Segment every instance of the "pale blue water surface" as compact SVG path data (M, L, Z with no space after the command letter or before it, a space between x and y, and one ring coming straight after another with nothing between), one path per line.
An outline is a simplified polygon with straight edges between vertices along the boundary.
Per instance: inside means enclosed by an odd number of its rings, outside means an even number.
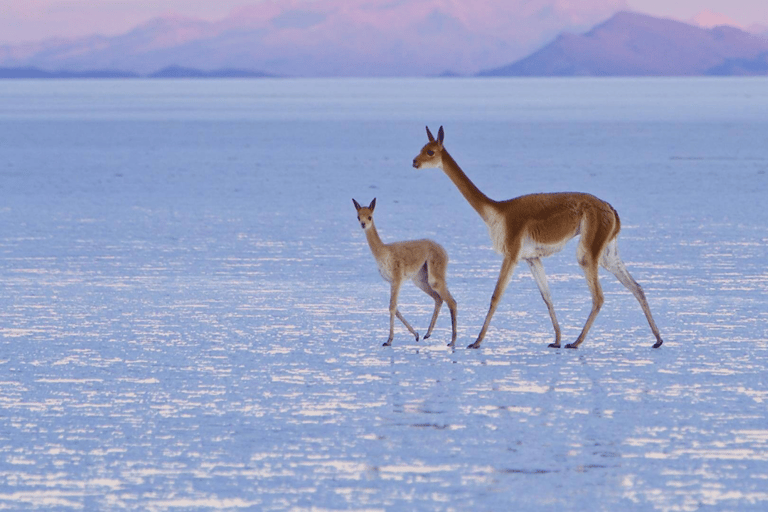
M763 510L768 508L768 212L768 79L564 79L0 81L0 509L91 510L247 509L252 510ZM501 264L481 220L441 170L413 170L410 162L426 141L425 124L446 129L445 146L476 184L495 200L538 191L584 190L611 202L623 219L619 245L629 269L644 288L666 343L658 350L636 300L607 272L600 275L607 300L585 344L577 351L548 349L553 337L549 316L526 266L518 267L481 350L465 350L479 332ZM448 283L460 306L457 350L446 348L451 326L445 310L431 339L416 343L399 324L393 348L380 347L388 333L388 285L381 280L352 207L351 197L365 203L377 197L376 224L384 241L429 237L444 245L451 258ZM572 245L544 262L565 340L574 340L588 314L591 300ZM408 284L401 294L401 311L423 335L433 305L428 297Z

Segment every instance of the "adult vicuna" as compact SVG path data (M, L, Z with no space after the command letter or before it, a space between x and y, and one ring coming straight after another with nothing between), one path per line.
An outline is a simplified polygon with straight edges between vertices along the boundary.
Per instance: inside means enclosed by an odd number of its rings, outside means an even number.
M390 314L390 323L389 338L382 346L391 346L394 335L394 317L398 318L418 341L419 335L399 312L398 305L398 297L401 286L405 280L410 279L418 287L435 300L434 310L425 339L430 337L444 300L448 305L451 314L452 330L452 339L448 346L454 346L456 338L456 302L447 288L446 277L448 258L446 251L434 241L425 239L384 244L378 234L373 219L373 213L376 202L375 197L368 207L363 207L353 199L359 222L366 235L369 246L377 263L380 274L391 286L391 290L389 310Z
M518 261L522 259L527 262L549 311L556 339L549 347L560 348L561 335L541 259L560 251L571 238L581 235L577 250L577 259L584 272L592 297L592 309L582 330L575 342L568 344L566 348L577 348L585 339L604 301L598 277L598 264L615 275L622 284L633 293L641 305L656 340L654 348L660 347L663 342L641 287L631 276L619 256L617 238L620 228L619 216L612 206L590 194L569 192L525 195L505 201L494 201L481 192L465 174L444 147L444 131L441 125L436 140L427 126L428 142L413 160L414 168L439 168L444 171L487 225L494 249L505 257L486 318L477 339L467 348L479 348L487 332L490 322Z

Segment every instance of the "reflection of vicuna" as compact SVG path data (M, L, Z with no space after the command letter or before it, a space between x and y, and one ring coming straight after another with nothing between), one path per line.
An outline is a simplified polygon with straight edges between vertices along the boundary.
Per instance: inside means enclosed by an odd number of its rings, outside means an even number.
M390 347L394 336L394 319L396 315L418 341L419 335L400 313L397 306L400 287L406 279L412 280L415 285L433 298L435 302L434 311L425 339L430 337L444 300L450 309L452 327L452 339L449 346L454 346L456 338L456 302L448 290L446 283L446 274L448 259L446 251L436 242L426 239L385 244L381 241L373 221L373 216L376 200L375 198L368 207L362 207L353 199L358 218L377 263L381 276L391 284L390 310L390 324L389 339L382 345Z
M566 348L577 348L585 339L604 301L598 277L598 264L615 275L624 286L631 291L640 303L657 341L652 347L658 348L663 342L641 287L631 276L619 256L617 241L620 225L618 214L608 203L588 194L570 192L526 195L505 201L494 201L482 193L464 173L443 146L444 132L441 126L436 140L427 127L429 141L413 161L414 168L439 168L444 171L487 225L494 249L505 257L483 326L476 341L467 348L479 348L485 336L491 320L517 263L521 258L528 263L547 307L554 327L556 339L549 347L560 348L561 335L541 259L560 251L570 239L581 234L577 250L577 259L585 274L592 297L592 309L578 338Z

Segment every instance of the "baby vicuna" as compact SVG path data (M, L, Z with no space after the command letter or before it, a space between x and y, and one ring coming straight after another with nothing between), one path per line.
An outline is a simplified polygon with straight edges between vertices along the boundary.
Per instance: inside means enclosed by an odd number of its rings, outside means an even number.
M394 317L398 318L418 341L419 335L400 313L397 306L400 287L406 279L412 280L415 285L435 300L435 306L431 321L425 339L431 335L443 302L447 303L451 314L452 330L452 339L448 346L454 346L456 338L456 302L448 290L446 283L446 272L449 258L443 247L431 240L426 239L385 244L381 241L373 221L373 213L376 202L375 197L368 207L361 207L357 201L353 199L360 225L365 232L370 248L377 263L380 274L391 286L390 307L390 325L389 338L382 346L391 346L394 335Z

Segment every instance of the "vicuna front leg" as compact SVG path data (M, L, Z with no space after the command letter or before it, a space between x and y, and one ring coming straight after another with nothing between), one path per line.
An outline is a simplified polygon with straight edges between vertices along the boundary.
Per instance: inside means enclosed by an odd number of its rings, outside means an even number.
M534 278L539 289L543 299L547 306L555 332L556 341L548 346L552 348L560 348L561 344L561 331L556 316L543 265L538 257L527 260Z
M497 283L491 299L490 307L481 330L476 341L467 347L475 349L480 347L489 327L491 319L495 312L512 275L517 262L516 258L506 256L503 262Z
M405 326L411 334L415 336L415 340L419 341L419 335L406 320L399 311L397 306L401 281L391 283L390 308L389 306L390 316L390 328L388 340L382 346L391 346L394 336L394 320L396 316Z

